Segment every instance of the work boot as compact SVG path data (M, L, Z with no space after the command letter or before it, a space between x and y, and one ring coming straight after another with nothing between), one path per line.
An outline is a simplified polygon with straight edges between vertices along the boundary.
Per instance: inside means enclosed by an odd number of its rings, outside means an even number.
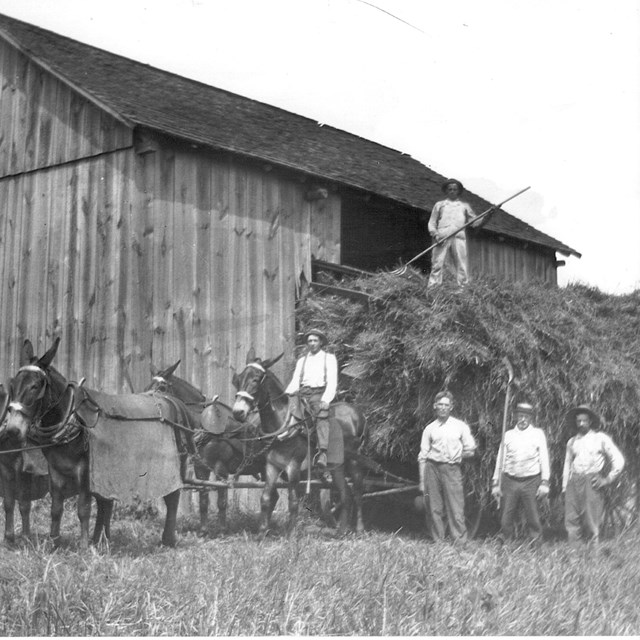
M321 450L316 454L314 462L316 466L322 470L326 469L327 465L327 455L325 450Z

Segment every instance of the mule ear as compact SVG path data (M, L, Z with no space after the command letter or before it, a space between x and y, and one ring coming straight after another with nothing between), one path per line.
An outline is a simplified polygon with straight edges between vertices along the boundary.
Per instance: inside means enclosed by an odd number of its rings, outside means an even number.
M284 353L283 351L282 353L277 356L276 357L262 362L262 366L266 369L270 368L272 366L276 363L283 357Z
M20 365L24 366L32 363L35 358L34 353L33 346L30 340L26 339L23 344L21 352L20 361Z
M46 353L38 360L37 364L42 368L48 368L56 354L60 341L60 337L57 337L54 342L54 343Z
M239 384L240 382L239 377L237 373L234 373L232 377L232 383L234 387L234 388L238 389L239 388Z
M177 368L181 361L180 358L175 364L168 368L163 372L163 378L167 378L173 374Z
M157 376L160 372L158 368L152 363L150 363L150 372L152 377L153 377Z
M252 346L247 353L246 360L246 364L248 364L256 360L255 350L253 346Z

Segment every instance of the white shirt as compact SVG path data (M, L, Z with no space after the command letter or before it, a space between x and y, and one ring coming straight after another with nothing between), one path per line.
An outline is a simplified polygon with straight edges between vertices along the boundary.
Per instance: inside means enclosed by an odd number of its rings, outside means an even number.
M543 430L530 424L525 429L521 429L516 426L505 432L504 440L499 449L493 477L494 484L498 482L500 475L500 465L503 460L502 472L515 477L526 477L540 474L542 481L548 482L550 477L550 464L546 437Z
M429 232L433 237L437 233L443 236L449 235L461 227L476 216L469 204L460 200L452 200L446 199L436 203L432 211L428 225ZM465 235L463 231L456 235Z
M423 462L430 460L437 462L444 462L452 464L461 462L462 458L472 456L476 448L476 444L469 427L465 422L451 416L444 423L437 419L426 426L422 435L420 452L418 456L418 461Z
M585 434L578 434L570 439L567 444L563 475L563 491L565 490L572 474L588 474L601 472L607 462L610 464L611 468L607 477L609 482L615 479L622 471L625 463L623 455L610 437L602 432L590 430Z
M337 360L335 356L321 349L315 355L310 352L298 359L294 373L291 381L284 392L289 395L296 393L302 386L311 387L326 387L320 400L329 404L334 399L337 391L337 385L338 371Z

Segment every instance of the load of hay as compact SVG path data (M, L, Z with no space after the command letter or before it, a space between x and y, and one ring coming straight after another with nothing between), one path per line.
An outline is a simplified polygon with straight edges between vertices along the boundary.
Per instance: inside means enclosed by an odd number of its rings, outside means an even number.
M301 331L314 326L325 329L345 374L340 379L346 397L362 406L367 416L369 431L365 452L383 463L402 464L408 475L416 477L420 436L425 425L433 419L433 399L438 390L449 389L455 396L454 414L468 422L479 444L477 458L467 470L475 493L486 503L501 433L507 379L504 357L509 359L515 372L508 428L513 425L511 412L516 402L527 401L536 407L535 424L546 431L552 463L552 495L559 493L566 443L575 430L563 420L567 411L578 403L590 403L604 418L604 428L624 451L627 459L627 477L636 477L640 437L640 290L626 296L613 296L585 286L556 287L548 285L477 279L460 292L446 286L427 291L425 277L412 270L407 278L384 272L355 280L344 286L369 293L369 302L311 293L300 302L297 319Z

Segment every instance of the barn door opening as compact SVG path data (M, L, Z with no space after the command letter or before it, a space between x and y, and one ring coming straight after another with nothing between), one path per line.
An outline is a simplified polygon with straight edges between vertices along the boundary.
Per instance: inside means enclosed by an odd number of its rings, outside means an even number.
M428 246L430 242L427 227L428 219L423 219L420 211L408 207L404 208L394 203L380 199L363 197L356 195L345 194L342 199L341 226L341 264L369 271L384 269L392 269L414 257ZM413 264L417 268L429 272L431 259L427 256Z

